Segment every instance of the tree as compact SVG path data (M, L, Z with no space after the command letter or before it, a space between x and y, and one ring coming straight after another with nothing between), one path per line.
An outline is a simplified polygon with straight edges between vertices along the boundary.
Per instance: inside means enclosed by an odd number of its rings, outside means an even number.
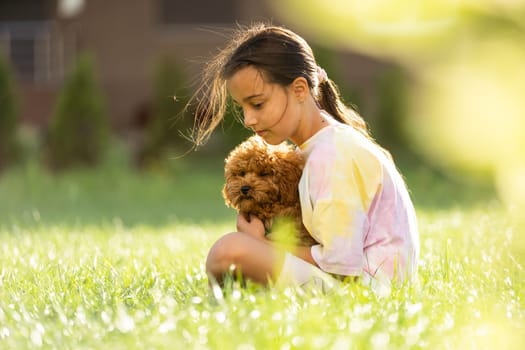
M67 79L59 97L56 110L50 123L47 146L47 157L50 165L56 169L61 169L81 165L93 166L101 161L108 143L109 133L109 123L108 116L100 88L95 79L95 68L93 59L89 54L84 54L79 57L73 70Z
M184 110L187 104L190 93L186 79L180 66L173 58L165 57L157 63L154 69L153 82L153 93L150 112L151 114L146 124L144 144L140 152L138 161L140 166L150 166L154 164L162 163L170 157L170 153L174 154L178 153L182 154L187 150L191 148L191 144L184 136L192 126L193 123L184 118Z

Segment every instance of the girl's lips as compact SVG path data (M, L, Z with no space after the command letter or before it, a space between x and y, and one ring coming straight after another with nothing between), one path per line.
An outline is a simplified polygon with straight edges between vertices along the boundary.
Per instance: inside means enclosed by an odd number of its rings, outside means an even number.
M255 132L260 136L262 136L265 132L265 130L259 130Z

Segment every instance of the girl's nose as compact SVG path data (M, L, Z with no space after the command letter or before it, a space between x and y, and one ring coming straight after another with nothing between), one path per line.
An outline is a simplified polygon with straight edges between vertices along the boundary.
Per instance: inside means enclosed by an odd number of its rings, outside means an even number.
M255 125L256 123L256 118L252 115L254 114L247 112L245 112L243 113L244 117L244 125L249 128Z

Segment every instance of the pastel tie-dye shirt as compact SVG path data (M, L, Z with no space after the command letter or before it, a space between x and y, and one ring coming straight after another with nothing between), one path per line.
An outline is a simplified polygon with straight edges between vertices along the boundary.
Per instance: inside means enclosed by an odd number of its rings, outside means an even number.
M381 280L385 279L401 281L416 274L419 251L419 240L415 212L404 181L393 163L378 146L350 126L338 122L332 119L329 126L322 129L299 147L307 160L299 186L304 226L319 243L311 248L312 256L322 270L339 275L371 277Z

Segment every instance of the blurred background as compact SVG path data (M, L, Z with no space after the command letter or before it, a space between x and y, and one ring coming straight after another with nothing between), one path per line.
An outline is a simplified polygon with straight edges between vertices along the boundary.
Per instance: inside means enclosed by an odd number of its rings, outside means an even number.
M214 134L206 146L188 154L192 146L185 136L193 124L191 112L183 113L183 109L197 83L204 63L227 42L230 29L259 21L282 24L300 34L311 44L319 63L339 86L346 102L355 107L368 123L375 138L392 153L415 186L427 190L436 183L425 182L427 172L458 183L461 188L474 184L480 189L493 188L497 197L510 207L519 208L525 203L525 0L369 0L222 0L134 0L0 0L0 172L34 161L55 172L77 167L96 167L113 155L112 160L140 171L190 168L194 164L218 159L221 163L226 153L249 133L230 116ZM454 192L437 192L433 196L454 196ZM425 193L419 192L418 203L425 204Z

